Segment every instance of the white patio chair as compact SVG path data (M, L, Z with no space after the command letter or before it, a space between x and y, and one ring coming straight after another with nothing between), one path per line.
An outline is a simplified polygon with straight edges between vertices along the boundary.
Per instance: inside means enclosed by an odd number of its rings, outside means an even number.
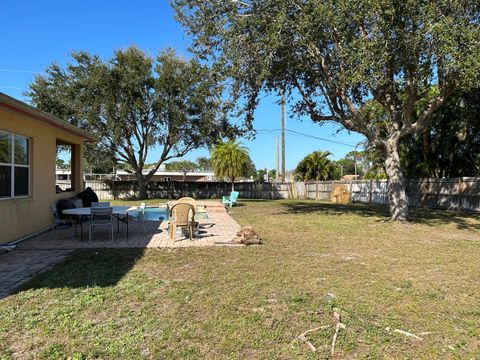
M138 214L138 220L143 233L145 233L144 218L144 216L146 205L145 203L141 203L139 207Z
M128 212L124 215L114 215L117 219L117 228L118 226L118 222L122 222L122 232L123 230L123 224L127 222L128 221L134 220L138 220L139 222L140 227L143 233L145 233L144 219L144 215L146 206L146 204L142 202L138 208L137 216L133 216L128 214Z

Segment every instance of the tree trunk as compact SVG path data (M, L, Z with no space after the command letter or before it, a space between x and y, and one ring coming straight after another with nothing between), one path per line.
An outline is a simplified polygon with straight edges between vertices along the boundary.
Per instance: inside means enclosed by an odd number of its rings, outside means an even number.
M139 192L138 198L141 200L146 199L147 199L147 183L142 173L137 173L136 175Z
M231 184L231 190L233 193L234 189L234 181L236 180L232 179Z
M385 162L385 166L388 179L388 193L391 218L394 221L407 221L408 217L408 202L405 190L405 182L400 163L398 148L398 141L391 140L386 143L385 154L386 158Z

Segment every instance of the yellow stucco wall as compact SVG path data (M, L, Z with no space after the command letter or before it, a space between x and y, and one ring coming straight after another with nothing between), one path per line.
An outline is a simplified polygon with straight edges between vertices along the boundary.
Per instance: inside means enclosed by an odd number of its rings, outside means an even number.
M26 198L10 199L0 199L0 244L10 242L50 227L54 222L48 206L60 199L73 196L83 189L82 161L83 157L83 139L75 134L58 128L21 114L0 107L0 130L22 135L30 138L30 196ZM75 178L75 191L56 194L55 187L56 147L57 140L72 144L75 148L74 170Z

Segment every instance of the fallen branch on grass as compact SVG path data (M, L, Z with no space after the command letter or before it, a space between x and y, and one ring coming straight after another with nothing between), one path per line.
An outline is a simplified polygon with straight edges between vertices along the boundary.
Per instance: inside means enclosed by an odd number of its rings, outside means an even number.
M338 334L340 330L340 329L344 329L347 327L342 323L341 322L341 317L340 312L336 307L334 310L334 317L336 322L335 331L332 341L331 350L331 356L333 356L335 352L336 343Z
M335 308L333 314L335 321L335 332L332 340L331 351L331 355L334 355L338 334L340 329L344 329L347 327L341 322L341 318L339 309ZM309 329L300 334L296 339L303 341L314 353L318 350L316 348L306 337L307 334L315 331L327 329L332 327L332 325L327 325L325 326L321 326Z
M305 336L300 335L298 338L307 344L312 351L315 352L316 352L316 348L315 347L310 341L305 338Z
M405 336L414 338L420 341L424 340L423 339L423 338L415 334L399 329L395 329L391 330L391 328L387 327L386 330L389 334L392 331L399 334L405 335ZM424 334L426 334L425 332Z
M301 340L306 343L313 352L316 352L316 348L315 347L306 337L306 336L308 333L324 329L331 327L330 325L325 325L327 326L322 326L306 330L297 337L300 341Z
M260 312L265 312L264 308L262 307L254 308L238 307L239 310L247 311Z

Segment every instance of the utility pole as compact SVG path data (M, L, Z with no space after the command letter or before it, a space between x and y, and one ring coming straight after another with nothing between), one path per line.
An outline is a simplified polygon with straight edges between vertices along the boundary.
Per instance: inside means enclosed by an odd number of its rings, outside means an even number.
M274 180L278 181L279 177L279 138L277 134L276 139L276 179Z
M282 112L281 119L281 137L282 155L281 164L282 182L285 182L285 104L284 91L282 90L281 108Z

